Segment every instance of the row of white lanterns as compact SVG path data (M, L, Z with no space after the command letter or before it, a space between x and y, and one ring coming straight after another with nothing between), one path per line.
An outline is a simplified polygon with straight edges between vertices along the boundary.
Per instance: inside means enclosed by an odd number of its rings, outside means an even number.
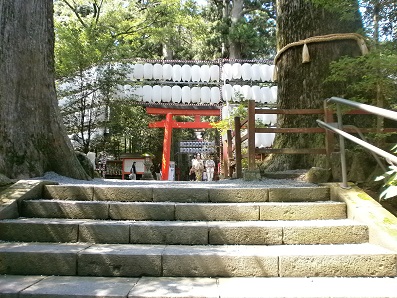
M156 85L154 86L146 85L135 88L129 85L119 86L116 92L116 97L121 98L129 98L135 96L136 101L142 101L148 103L154 102L155 103L182 103L191 103L214 104L220 103L220 91L219 87L192 87L186 86L164 86Z
M179 82L217 82L220 80L235 80L260 81L267 82L272 81L274 68L274 65L261 64L239 63L224 63L221 69L219 65L203 65L173 64L175 65L157 63L153 64L149 63L128 64L129 69L127 73L127 79L132 80L161 80Z
M277 86L267 87L254 86L244 85L243 86L239 85L235 85L225 84L222 89L223 100L227 102L232 101L236 102L240 101L241 97L246 100L254 100L258 103L262 103L275 104L277 101Z
M267 125L272 126L276 125L277 121L277 114L256 114L255 117L255 119L261 121L263 125L264 124ZM271 110L270 108L269 110Z
M275 133L256 133L255 136L255 147L260 148L264 148L271 147L273 144L275 136ZM275 126L277 123L277 114L255 114L255 119L260 121L264 124L271 126ZM272 110L268 108L264 108L270 110Z
M176 86L165 86L155 85L153 86L147 85L136 87L129 85L118 85L115 91L115 97L121 99L130 98L134 96L137 101L162 103L191 103L218 104L221 100L220 87L210 87L206 86L202 87ZM237 102L241 100L241 96L247 100L254 100L259 103L276 103L277 99L277 86L270 87L250 86L246 85L242 86L238 85L231 86L233 85L225 84L222 89L222 99L227 102L232 101Z

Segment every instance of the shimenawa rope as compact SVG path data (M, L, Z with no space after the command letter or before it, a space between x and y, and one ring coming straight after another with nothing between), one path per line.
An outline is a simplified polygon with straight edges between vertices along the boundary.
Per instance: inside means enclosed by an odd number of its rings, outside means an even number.
M278 80L277 79L277 63L279 59L284 52L290 48L303 45L302 58L302 63L306 63L310 62L310 57L308 48L307 44L312 43L326 42L338 40L346 40L351 39L356 40L359 47L363 56L368 53L368 49L363 36L359 34L355 33L338 33L336 34L332 34L312 37L302 40L288 44L281 49L277 54L274 60L274 66L275 64L273 76L274 81Z

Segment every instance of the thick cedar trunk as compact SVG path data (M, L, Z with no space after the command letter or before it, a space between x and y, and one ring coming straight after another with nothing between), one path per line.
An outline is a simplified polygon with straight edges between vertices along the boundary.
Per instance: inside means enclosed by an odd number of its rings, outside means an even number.
M243 17L243 13L244 1L242 0L233 0L232 3L231 16L230 14L231 21L231 25L232 27L237 25L239 20ZM237 41L231 40L229 40L229 59L241 59L241 43Z
M53 54L54 42L53 19L53 0L1 0L0 5L0 172L11 178L24 178L41 176L47 171L54 171L62 175L80 179L89 179L77 159L62 123L57 104L54 81L54 61Z
M329 64L343 56L357 56L361 53L356 41L343 40L308 44L311 62L302 64L302 52L303 46L297 46L289 49L282 54L278 63L278 107L284 109L308 109L322 108L324 100L331 96L343 96L344 92L341 88L324 84L325 79L329 73ZM337 33L350 33L357 32L362 26L361 22L358 17L354 20L344 20L335 12L326 11L306 0L277 0L277 34L278 50L289 44L311 37ZM273 155L268 159L267 170L285 170L309 168L313 166L323 166L324 159L314 155ZM275 148L325 148L324 135L318 134L277 134L274 145ZM323 117L319 115L307 116L278 115L278 127L317 127L315 120ZM352 0L352 5L357 5L356 1Z

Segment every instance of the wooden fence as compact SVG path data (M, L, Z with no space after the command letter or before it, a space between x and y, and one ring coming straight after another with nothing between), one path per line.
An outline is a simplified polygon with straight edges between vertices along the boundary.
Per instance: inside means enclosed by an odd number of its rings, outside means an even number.
M323 119L327 123L334 123L334 111L327 107L325 100L323 109L267 109L255 107L255 101L250 100L248 104L248 118L241 120L240 117L235 117L234 131L228 130L226 139L224 145L223 157L224 173L225 177L232 177L233 172L236 172L236 178L242 178L242 158L248 158L248 169L253 171L256 167L255 162L258 157L268 154L324 154L329 156L335 151L334 134L330 131L320 127L312 127L308 128L298 127L285 128L269 127L255 127L255 116L259 114L310 115L318 115L318 119ZM255 148L255 133L320 133L325 134L325 142L323 148ZM380 132L373 128L360 128L361 133L376 132ZM381 132L386 133L397 132L397 128L384 128ZM247 141L247 153L242 155L242 143ZM345 114L369 114L362 111L353 110ZM344 131L356 133L356 131L352 128L345 127ZM247 131L243 136L241 132L243 130Z

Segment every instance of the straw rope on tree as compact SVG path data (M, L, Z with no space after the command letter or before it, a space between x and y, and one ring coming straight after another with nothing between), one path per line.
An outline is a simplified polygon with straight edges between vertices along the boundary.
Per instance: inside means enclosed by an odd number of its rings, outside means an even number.
M284 52L293 47L299 46L303 45L302 58L302 63L306 63L310 62L310 56L307 44L312 43L328 42L338 40L356 40L359 47L363 56L368 53L368 49L363 36L359 34L355 33L338 33L336 34L331 34L319 36L310 37L306 39L291 43L288 44L281 49L277 54L274 60L274 65L276 66L274 69L273 79L276 81L277 77L277 64L279 59Z

